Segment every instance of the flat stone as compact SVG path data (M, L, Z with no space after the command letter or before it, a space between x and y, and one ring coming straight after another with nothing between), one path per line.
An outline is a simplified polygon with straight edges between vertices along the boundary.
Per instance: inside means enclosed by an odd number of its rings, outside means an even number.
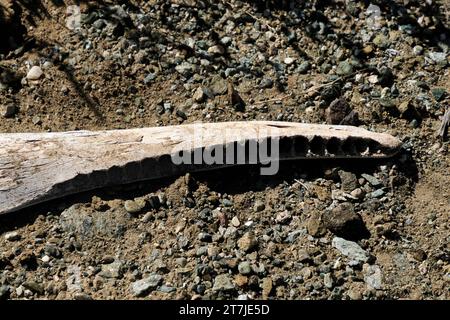
M305 235L306 234L306 230L304 229L298 229L293 231L288 234L284 241L286 243L294 243L297 238L301 235Z
M106 264L102 265L100 275L105 278L113 278L117 279L121 277L122 275L122 268L123 264L119 261L115 261L115 262L108 264Z
M332 101L326 111L327 121L328 124L341 124L341 123L344 119L352 110L349 104L345 98L341 97Z
M248 281L248 277L241 274L239 274L235 276L234 281L238 287L243 287L247 285Z
M382 288L382 273L380 267L377 265L364 265L363 271L364 273L364 280L367 285L368 289L374 289L378 290Z
M27 281L23 283L23 287L31 291L31 292L39 294L43 294L45 291L44 287L40 284L34 281Z
M370 45L366 45L362 50L365 55L368 55L372 53L373 51L373 47Z
M374 191L369 195L373 198L379 198L381 197L386 193L382 190L384 189L379 189Z
M76 292L75 294L74 292L73 299L76 300L93 300L93 298L89 295L85 293L80 292Z
M124 207L127 212L130 213L135 214L133 213L138 213L145 207L146 203L144 199L137 199L133 200L126 200L124 204Z
M372 75L368 77L368 81L372 84L375 84L379 82L378 75Z
M334 237L332 241L332 246L337 249L340 253L348 257L349 259L358 261L359 262L367 262L369 259L369 254L363 249L355 242L346 240L342 238L338 237Z
M429 54L428 55L431 60L437 64L445 65L447 62L447 58L445 53L443 52L429 52Z
M218 291L231 291L235 289L235 287L232 282L228 274L220 274L222 275L217 275L214 280L214 282L212 290L217 292Z
M192 75L197 70L197 66L187 62L182 62L182 63L176 66L175 69L177 72L186 77L188 77Z
M275 222L281 224L286 224L292 219L292 215L288 212L290 211L285 210L277 214L275 218Z
M152 275L132 283L131 288L132 293L136 297L141 297L146 295L150 292L157 288L163 280L163 276L156 274L152 274Z
M372 186L377 187L382 185L381 181L379 180L375 177L371 175L367 174L361 174L362 177L369 182Z
M154 73L149 73L144 79L144 83L147 84L154 80L155 78L156 80L156 74Z
M223 46L219 45L216 45L209 47L208 50L207 49L208 53L216 55L223 55L225 52L225 50Z
M226 207L231 207L233 206L233 202L231 200L227 199L223 199L222 202L222 204Z
M92 238L100 236L107 236L120 237L124 234L129 218L129 214L122 209L113 209L103 212L100 214L91 208L85 207L80 204L75 204L62 212L60 216L59 223L65 233L73 233L81 239Z
M271 88L273 85L273 80L269 78L263 78L260 83L259 87L262 88Z
M164 285L160 286L157 290L157 291L165 293L171 293L176 291L176 288Z
M446 92L445 88L432 88L431 91L433 96L436 101L441 101L445 95L446 93Z
M21 239L21 238L20 234L16 231L11 231L13 232L9 232L5 234L5 237L4 235L5 240L9 241L13 242L11 241L16 241Z

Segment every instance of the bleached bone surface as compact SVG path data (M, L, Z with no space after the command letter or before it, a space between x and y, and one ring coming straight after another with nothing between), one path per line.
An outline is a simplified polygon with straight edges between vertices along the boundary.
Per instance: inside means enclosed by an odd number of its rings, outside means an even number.
M72 194L97 188L174 175L192 171L209 170L234 164L210 165L175 165L170 155L175 153L174 148L187 152L193 152L194 147L201 148L257 141L261 142L265 139L278 138L280 149L279 160L310 158L380 158L393 156L400 148L401 142L388 134L371 132L357 127L307 124L284 122L256 121L252 122L234 122L212 123L120 130L100 131L82 131L51 133L22 133L0 134L0 214L15 211L45 201ZM191 143L200 130L203 135L200 145ZM232 140L223 141L230 132L234 134Z

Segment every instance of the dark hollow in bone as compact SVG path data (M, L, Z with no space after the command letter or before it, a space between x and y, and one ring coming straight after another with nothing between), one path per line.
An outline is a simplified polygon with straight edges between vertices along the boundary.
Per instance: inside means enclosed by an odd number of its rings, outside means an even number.
M377 142L373 140L370 140L368 144L369 148L369 149L370 154L376 154L380 152L381 151L381 147L380 143Z
M327 152L331 155L337 155L341 154L341 141L337 138L333 137L327 140L326 147Z
M325 141L322 137L318 136L314 136L310 142L310 152L315 155L324 155L325 151Z
M294 137L294 151L296 155L302 156L306 155L309 149L309 142L307 138L300 136L296 136L298 137Z
M354 142L355 142L353 138L349 137L350 138L345 139L343 143L341 148L344 154L346 154L350 156L354 156L358 154L357 153L356 147Z
M357 152L361 154L367 151L368 147L368 144L366 139L359 138L355 138L357 139L354 139L355 147Z
M288 137L281 137L279 141L279 149L280 155L293 156L295 156L294 144L294 140L292 138Z

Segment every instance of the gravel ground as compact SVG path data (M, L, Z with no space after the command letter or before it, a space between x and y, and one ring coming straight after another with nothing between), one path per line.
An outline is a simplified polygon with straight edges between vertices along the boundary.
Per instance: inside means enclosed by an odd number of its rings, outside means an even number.
M302 1L167 0L135 1L80 1L79 7L67 0L39 2L0 0L0 132L8 132L112 129L234 120L273 120L318 123L351 124L394 135L405 142L400 156L384 161L306 161L284 162L277 176L260 176L257 167L227 169L99 190L58 200L0 217L0 299L416 299L450 299L450 161L447 142L436 136L450 100L449 55L449 2L444 0ZM231 98L227 91L231 85L238 94Z

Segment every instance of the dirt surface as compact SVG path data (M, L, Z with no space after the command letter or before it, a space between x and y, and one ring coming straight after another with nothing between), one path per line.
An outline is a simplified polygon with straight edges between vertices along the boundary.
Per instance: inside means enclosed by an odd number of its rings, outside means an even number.
M445 1L279 1L206 1L183 0L135 2L127 1L43 1L39 2L0 0L0 132L23 132L112 129L237 120L273 120L318 123L347 123L394 135L404 142L404 150L396 158L383 161L308 161L284 162L276 176L260 176L257 167L234 168L109 188L62 199L0 217L0 299L263 299L450 299L450 160L447 141L437 136L445 110L449 107L449 3Z

